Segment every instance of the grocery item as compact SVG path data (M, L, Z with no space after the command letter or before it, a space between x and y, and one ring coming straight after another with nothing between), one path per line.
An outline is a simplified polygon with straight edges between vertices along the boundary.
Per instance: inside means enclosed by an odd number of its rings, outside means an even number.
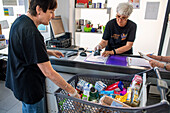
M129 87L127 89L127 96L126 103L130 105L132 96L132 89L133 88Z
M138 106L139 102L138 98L139 96L139 91L136 89L133 90L132 98L132 102L131 102L133 107L134 105L135 107Z
M140 90L141 86L141 85L143 81L142 77L138 75L135 75L133 79L132 80L132 84L131 82L130 87L132 87L132 89L136 89L135 88L138 90Z
M76 89L80 91L83 91L84 89L85 84L89 82L83 81L85 80L80 79L77 84Z
M118 92L118 91L122 91L124 87L123 83L120 81L117 82L113 84L108 86L105 90L108 91L114 90Z
M118 92L114 91L114 94L117 95L121 95L122 96L126 94L127 92L126 88L123 88L123 90Z
M93 87L91 87L90 90L90 94L89 101L91 101L97 103L98 97L98 91Z
M99 92L103 90L108 86L101 81L97 81L95 84L95 89L99 90L97 91Z
M82 100L84 100L88 101L89 100L90 92L90 88L94 86L93 85L88 83L85 83L84 90L83 91Z
M113 105L112 106L116 105L114 106L125 107L130 107L130 106L117 100L110 97L106 95L104 95L103 98L102 97L100 101L102 105L103 102L106 106L106 104L109 106Z
M100 98L104 95L110 96L110 97L114 98L115 97L114 90L110 91L100 91L99 96L100 94Z

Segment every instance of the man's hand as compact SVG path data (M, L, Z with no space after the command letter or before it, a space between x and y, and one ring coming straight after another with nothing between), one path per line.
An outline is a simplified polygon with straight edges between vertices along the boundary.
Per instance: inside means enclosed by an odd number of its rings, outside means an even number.
M114 54L113 50L111 51L104 51L102 54L102 56L106 57L110 55L113 55Z
M54 56L58 58L63 57L65 56L60 52L55 50L47 50L48 55Z
M97 50L102 50L102 47L99 43L95 48L94 50L96 51Z

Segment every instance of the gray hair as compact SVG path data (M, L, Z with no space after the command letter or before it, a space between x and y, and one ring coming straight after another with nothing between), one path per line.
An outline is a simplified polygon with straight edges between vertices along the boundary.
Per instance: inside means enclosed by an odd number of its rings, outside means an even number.
M121 15L128 16L129 17L133 10L133 6L131 4L127 3L119 3L119 5L118 5L116 10L118 14L119 13Z

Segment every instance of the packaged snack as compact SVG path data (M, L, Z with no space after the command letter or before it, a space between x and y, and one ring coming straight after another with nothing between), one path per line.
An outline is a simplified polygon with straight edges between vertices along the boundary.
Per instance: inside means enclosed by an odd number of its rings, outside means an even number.
M130 87L132 87L132 89L135 89L140 90L141 85L143 81L142 77L138 75L137 76L136 74L132 80L132 84L131 82Z
M126 103L130 105L131 103L132 93L132 89L133 88L129 87L127 89L127 96Z
M127 96L128 95L127 92L124 96L116 95L115 99L120 101L121 102L126 102Z
M77 84L76 89L81 91L85 90L83 89L86 83L89 83L85 81L81 79L80 79Z
M110 91L100 91L99 96L100 94L100 98L104 95L111 96L109 97L115 98L114 90Z
M101 100L101 104L102 103L106 104L110 106L112 105L113 106L126 107L130 107L130 106L117 100L110 97L106 95L105 94Z
M100 81L97 81L95 84L95 89L99 90L97 91L99 92L103 90L107 87L107 85Z
M138 106L139 102L138 98L139 96L139 91L136 89L133 90L132 101L132 106L136 106L134 107Z
M108 86L105 90L108 91L114 90L118 92L118 91L122 91L124 87L123 83L120 81L117 82L113 84Z
M121 95L122 96L126 94L127 92L126 88L123 88L123 91L119 91L119 92L114 91L114 94L117 95Z

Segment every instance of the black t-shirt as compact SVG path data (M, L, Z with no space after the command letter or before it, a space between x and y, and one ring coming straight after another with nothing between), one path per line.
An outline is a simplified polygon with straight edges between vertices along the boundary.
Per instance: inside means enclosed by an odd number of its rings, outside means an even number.
M11 27L9 39L8 59L7 66L7 71L6 76L7 74L6 81L6 87L10 88L13 92L16 98L28 104L32 104L37 102L41 100L44 96L45 90L45 77L37 65L37 63L42 63L48 61L49 61L48 55L47 54L47 50L45 45L43 36L41 34L38 30L34 23L28 16L24 15L23 15L18 18L14 22Z
M108 40L108 45L106 46L106 50L113 50L123 46L126 45L127 41L134 42L135 38L137 25L133 22L129 20L127 20L127 24L123 27L121 27L117 24L116 19L111 19L113 20L110 20L107 24L102 38L105 40ZM132 47L131 49L121 54L132 54Z

